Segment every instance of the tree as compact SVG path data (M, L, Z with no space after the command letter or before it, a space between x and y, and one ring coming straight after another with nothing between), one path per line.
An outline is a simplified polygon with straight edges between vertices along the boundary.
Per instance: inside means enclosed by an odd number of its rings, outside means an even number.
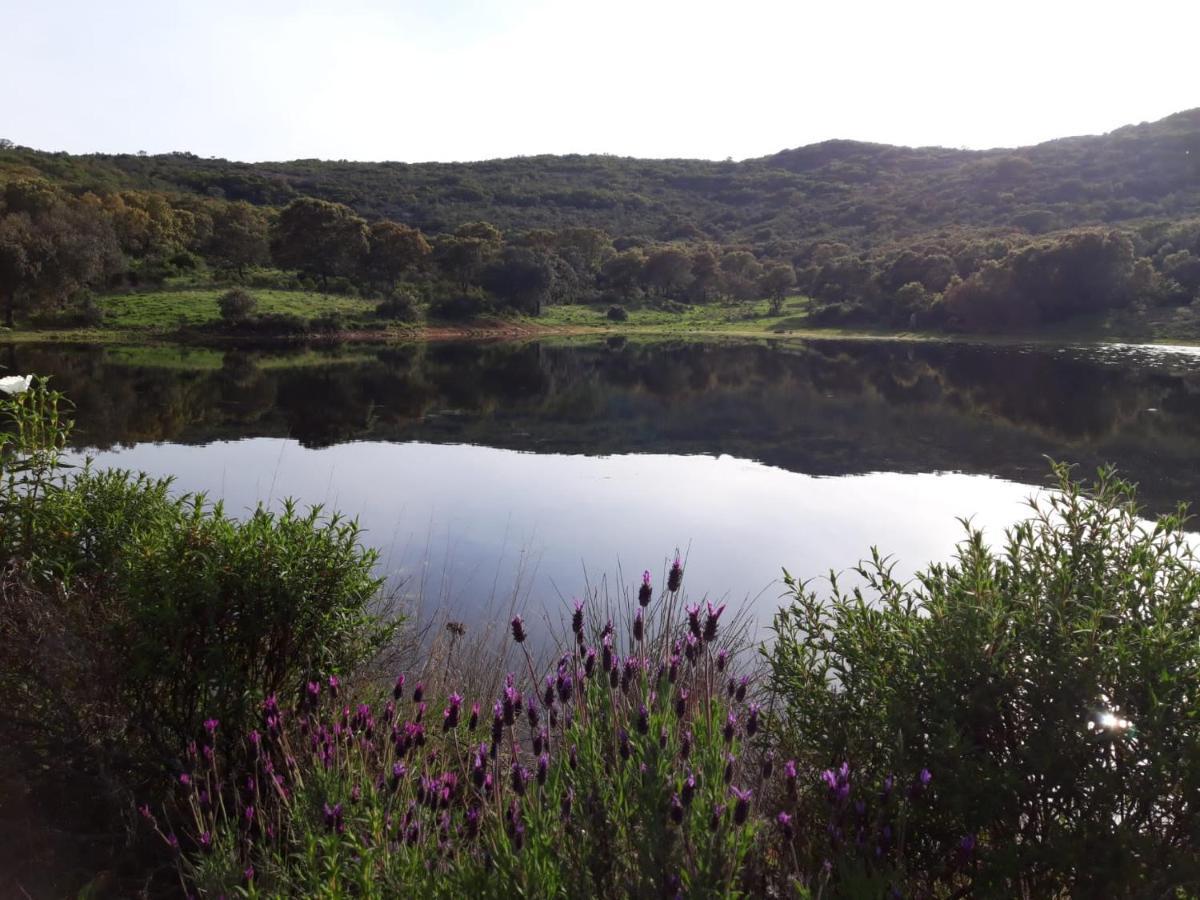
M244 274L245 267L265 263L269 258L269 229L266 216L258 209L245 201L237 201L219 205L212 213L212 231L206 247L206 254L218 264L236 270L240 278Z
M762 267L753 253L743 250L726 252L721 259L720 269L721 279L725 291L736 299L743 300L752 299L757 289L757 283L762 274Z
M768 297L770 304L770 314L776 316L781 314L785 297L790 289L795 286L796 278L794 269L789 263L773 262L765 270L759 281L759 288Z
M367 223L346 206L304 196L291 202L281 212L272 234L271 253L277 265L318 277L325 289L331 276L353 277L369 250Z
M439 239L435 252L440 266L445 274L457 283L464 291L475 282L484 266L498 253L502 243L502 236L498 229L486 222L474 222L460 226L453 235Z
M654 251L647 258L642 271L642 280L662 296L671 296L686 287L692 276L691 258L679 247L668 246Z
M418 229L388 220L371 224L369 231L369 252L367 260L367 271L372 280L387 285L389 289L394 289L397 281L407 272L423 265L432 256L432 248Z
M18 309L38 306L61 307L83 289L98 286L110 275L120 270L123 259L109 220L94 208L59 192L43 182L12 182L5 187L3 207L0 211L0 301L3 305L5 324L13 328Z
M622 251L611 257L603 264L598 276L598 282L601 287L612 291L625 301L631 300L637 290L645 262L645 258L640 250L631 249Z
M484 287L511 308L535 316L540 315L543 305L550 295L554 282L553 268L545 254L524 247L508 247L500 258L488 266L483 275Z

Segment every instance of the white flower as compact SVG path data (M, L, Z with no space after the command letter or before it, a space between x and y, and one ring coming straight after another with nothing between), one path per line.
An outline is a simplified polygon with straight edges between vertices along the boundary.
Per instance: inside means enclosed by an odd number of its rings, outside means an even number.
M24 392L29 389L33 376L31 375L14 375L10 376L0 377L0 392L9 395L16 395Z

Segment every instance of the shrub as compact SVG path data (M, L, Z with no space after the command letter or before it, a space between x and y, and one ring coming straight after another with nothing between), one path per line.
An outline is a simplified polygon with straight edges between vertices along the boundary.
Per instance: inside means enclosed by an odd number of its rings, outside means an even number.
M453 293L436 299L430 304L429 315L434 318L455 321L464 321L483 315L492 311L492 307L486 298L479 294L463 293Z
M628 318L628 314L624 307L620 305L611 305L607 311L606 315L609 320L615 322L625 322Z
M379 584L373 573L375 554L360 547L357 525L315 509L303 514L289 501L278 514L260 508L239 522L197 496L172 497L168 482L118 471L83 470L65 477L58 464L66 433L55 394L40 384L6 405L17 437L5 444L0 499L0 551L8 562L0 680L16 688L7 695L10 710L46 727L48 745L66 741L91 747L90 764L104 766L117 753L131 765L157 765L200 732L205 716L217 716L236 732L251 727L263 697L296 685L312 670L347 672L371 657L388 641L396 626L375 616ZM62 733L65 711L72 733Z
M224 293L217 300L220 315L223 322L227 324L238 324L249 318L256 309L257 303L254 297L245 290L235 288Z
M309 330L314 332L333 333L344 331L346 327L345 317L338 312L330 311L321 314L309 320Z
M405 322L414 322L417 318L417 308L416 297L411 292L401 288L390 293L376 306L375 313L379 318Z
M1057 466L1058 491L1033 504L1033 518L1008 530L1003 548L994 551L971 529L952 564L931 566L910 585L900 584L879 554L857 571L866 586L822 599L788 575L792 600L775 618L777 641L766 653L781 709L783 746L811 770L849 759L860 782L879 792L888 775L927 768L932 774L931 799L908 819L907 858L919 885L941 884L987 896L1154 896L1200 879L1200 735L1196 689L1200 673L1200 573L1182 530L1182 512L1145 525L1137 517L1134 488L1104 469L1089 492ZM819 789L805 799L810 809L826 802Z

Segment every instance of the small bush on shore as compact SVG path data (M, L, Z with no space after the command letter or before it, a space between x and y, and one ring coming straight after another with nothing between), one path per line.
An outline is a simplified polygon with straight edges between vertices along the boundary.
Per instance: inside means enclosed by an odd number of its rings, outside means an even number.
M910 585L899 584L878 554L858 572L866 587L820 597L790 577L791 602L775 617L776 642L766 657L780 705L780 745L810 767L851 760L856 782L881 795L891 773L928 767L933 798L910 817L906 858L930 891L965 877L973 892L988 896L1168 896L1176 886L1200 884L1200 572L1183 530L1184 512L1147 524L1138 520L1133 487L1105 470L1088 492L1058 466L1058 491L1033 504L1034 516L1009 530L1002 549L990 549L979 532L971 529L953 564L931 566ZM805 851L813 860L828 851L824 834L813 833ZM819 785L804 798L811 810L825 806L825 792ZM866 841L879 841L878 831L867 829Z
M316 508L304 513L288 501L277 514L260 508L238 521L200 496L172 496L169 481L123 472L64 468L61 458L69 425L61 397L38 381L1 404L11 424L0 447L0 551L4 557L0 676L13 690L7 695L10 712L46 732L38 741L91 748L92 762L102 765L116 752L133 779L157 768L198 732L206 716L219 715L233 731L251 728L263 698L296 685L313 669L342 673L358 668L388 642L396 624L376 616L380 583L374 573L375 553L362 549L357 525Z

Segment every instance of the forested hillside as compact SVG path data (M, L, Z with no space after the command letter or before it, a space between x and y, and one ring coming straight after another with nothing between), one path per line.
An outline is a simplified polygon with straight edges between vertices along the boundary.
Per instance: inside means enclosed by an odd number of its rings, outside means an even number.
M187 154L74 156L13 146L0 148L0 183L8 185L7 215L29 215L28 184L48 183L70 208L83 203L115 219L116 248L103 241L78 277L58 278L54 296L112 287L118 252L144 282L190 255L244 273L246 265L274 264L328 290L330 281L380 295L411 282L414 295L458 315L515 306L536 314L545 302L698 302L778 295L794 290L814 298L814 322L1007 331L1133 304L1188 305L1200 287L1200 188L1200 113L1197 109L1099 136L1067 138L1020 149L971 151L831 141L746 161L642 160L604 156L544 156L452 164L327 162L239 163ZM280 233L280 211L308 197L348 207L338 220L363 237L331 249L341 225L292 222L291 247ZM369 228L385 222L417 230L425 249L402 263L369 265ZM0 259L0 293L13 306L47 292L46 285L23 286ZM150 234L130 236L130 207L160 221ZM227 252L249 226L256 247ZM164 224L163 208L190 221ZM9 223L7 244L19 244L18 227Z

